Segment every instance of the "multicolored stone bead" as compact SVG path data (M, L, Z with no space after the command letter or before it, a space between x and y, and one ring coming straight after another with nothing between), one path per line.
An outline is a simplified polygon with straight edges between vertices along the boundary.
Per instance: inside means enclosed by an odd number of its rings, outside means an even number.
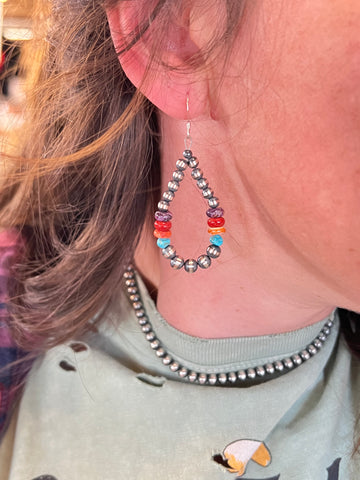
M212 234L210 235L215 235L225 233L226 231L227 230L223 227L218 227L220 228L208 228L208 233Z
M162 232L155 229L153 235L157 238L167 238L171 237L171 232L169 231Z
M212 218L216 218L221 217L224 215L224 211L223 208L219 207L215 207L217 208L209 208L206 213L208 217Z
M223 227L223 226L225 223L225 219L222 217L215 217L213 218L209 218L208 222L208 226L211 228L216 228Z
M163 222L167 222L171 220L173 215L172 214L170 211L163 212L159 211L156 211L154 216L157 221Z
M157 221L154 222L154 226L156 230L161 231L168 231L170 230L172 225L170 221L164 222L155 220Z
M163 249L170 245L171 241L170 238L158 238L157 241L157 246L162 249Z
M221 237L222 236L217 234L210 237L210 243L217 246L221 246L223 243L223 238Z

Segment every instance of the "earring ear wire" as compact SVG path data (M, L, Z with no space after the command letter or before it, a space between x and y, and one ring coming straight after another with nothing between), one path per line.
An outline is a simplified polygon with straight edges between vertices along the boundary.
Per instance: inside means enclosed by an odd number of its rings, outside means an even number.
M199 163L197 159L193 154L191 150L192 143L191 130L191 121L189 118L189 97L186 98L186 108L188 118L186 122L186 135L184 139L185 149L183 153L183 159L176 160L176 167L168 184L168 190L162 194L162 198L158 204L158 209L155 213L154 231L154 235L157 239L157 244L165 258L170 260L171 267L178 270L184 267L184 270L189 273L195 273L199 266L202 270L210 267L213 259L219 258L221 251L221 246L223 242L222 234L226 231L225 226L224 211L219 205L219 201L210 187L200 168L198 168ZM178 255L170 240L173 214L169 211L170 205L174 198L184 177L184 173L188 166L191 171L191 176L195 181L203 196L207 200L209 208L206 212L207 217L208 231L210 235L210 244L207 248L206 253L199 256L197 260L193 259L184 260L184 258Z

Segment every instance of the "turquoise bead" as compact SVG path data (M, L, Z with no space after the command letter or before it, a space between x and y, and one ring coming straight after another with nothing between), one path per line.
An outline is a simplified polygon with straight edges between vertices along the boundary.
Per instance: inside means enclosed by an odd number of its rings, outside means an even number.
M170 238L158 238L157 241L157 246L160 248L166 248L169 244L170 246Z
M223 240L222 236L217 234L218 235L212 235L210 238L211 245L212 244L217 246L221 246L223 244Z

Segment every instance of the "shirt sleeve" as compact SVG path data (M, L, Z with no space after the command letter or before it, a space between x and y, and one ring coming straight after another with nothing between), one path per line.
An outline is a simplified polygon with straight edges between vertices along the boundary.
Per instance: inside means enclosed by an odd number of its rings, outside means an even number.
M9 326L9 312L7 307L8 295L8 284L10 277L11 266L15 258L19 253L19 234L15 231L4 231L0 233L0 440L5 432L12 410L21 391L26 375L30 368L30 361L26 359L26 352L17 347L12 338Z

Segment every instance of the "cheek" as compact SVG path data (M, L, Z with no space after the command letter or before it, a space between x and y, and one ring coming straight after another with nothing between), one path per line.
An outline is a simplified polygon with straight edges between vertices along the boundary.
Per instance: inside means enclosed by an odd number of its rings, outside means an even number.
M351 108L342 111L330 100L334 92L331 84L329 88L313 95L310 100L309 95L299 95L295 101L287 102L286 110L276 118L267 116L266 125L259 131L267 131L266 139L258 138L259 145L256 157L248 166L248 173L251 177L251 183L261 203L281 233L310 264L314 266L325 275L339 283L347 292L353 291L352 298L359 297L360 283L360 136L359 122L353 120L353 113Z
M349 1L347 5L337 1L331 6L339 8L329 15L329 3L318 0L317 2L300 2L304 5L290 18L283 18L283 30L279 29L277 38L271 36L272 32L267 32L269 48L261 51L261 38L257 48L252 51L251 71L246 72L251 81L251 88L261 93L247 110L249 114L239 133L239 151L249 152L248 163L242 159L242 166L257 198L280 234L284 236L306 260L324 275L336 282L346 295L359 299L360 283L360 51L359 31L360 27L360 5ZM299 2L295 0L290 9ZM356 8L355 14L349 6ZM314 14L316 8L322 10Z
M261 203L279 232L288 239L298 252L319 268L323 272L330 275L354 275L353 279L357 278L356 283L360 288L360 193L360 178L359 171L346 171L333 165L329 166L328 159L324 160L318 155L307 159L307 165L294 164L289 161L286 165L275 162L269 165L269 169L257 172L258 176L253 182Z
M279 77L278 90L284 106L277 126L274 125L274 134L285 154L277 156L270 169L277 174L279 186L284 192L276 194L272 202L282 219L283 227L287 229L296 243L317 264L326 270L332 270L343 277L347 275L360 286L360 175L360 43L358 39L360 20L359 14L356 22L347 18L333 22L331 18L316 30L309 30L298 50L288 52L283 72Z

